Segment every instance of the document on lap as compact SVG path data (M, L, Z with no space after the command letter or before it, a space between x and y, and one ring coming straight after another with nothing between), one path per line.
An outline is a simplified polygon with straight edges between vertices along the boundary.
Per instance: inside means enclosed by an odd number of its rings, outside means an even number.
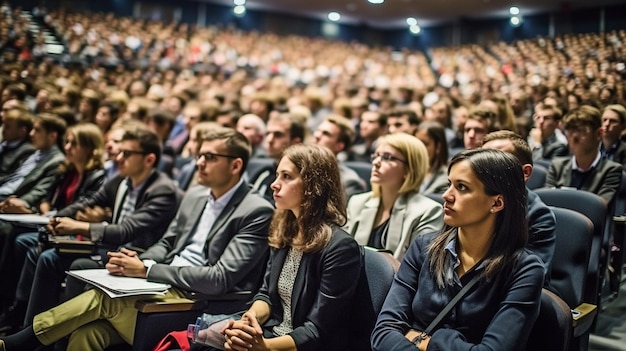
M0 220L11 222L15 222L24 224L45 225L49 223L50 217L33 214L0 214Z
M106 293L109 297L114 298L139 295L164 295L171 286L168 284L149 282L146 279L111 275L106 269L88 269L84 270L80 270L66 271L67 274L90 284Z

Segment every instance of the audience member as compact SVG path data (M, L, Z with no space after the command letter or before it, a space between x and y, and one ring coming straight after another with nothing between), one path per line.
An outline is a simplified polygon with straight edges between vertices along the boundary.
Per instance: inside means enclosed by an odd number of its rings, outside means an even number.
M271 227L270 240L271 254L262 286L251 306L238 321L230 321L224 331L226 349L347 350L350 346L346 337L347 324L342 322L341 316L348 312L356 286L353 281L360 271L360 253L357 243L340 228L346 221L344 194L340 186L340 176L335 157L330 150L314 145L295 145L286 149L277 169L278 177L272 184L277 209Z
M397 133L380 137L376 151L372 156L372 173L371 177L372 191L354 196L348 201L348 221L345 228L360 244L391 251L396 258L401 259L413 240L419 235L440 230L443 224L442 217L443 213L441 204L419 193L420 186L428 169L428 153L422 142L416 138L405 133Z
M273 192L270 186L276 178L276 167L282 156L283 151L289 146L302 143L305 135L305 126L300 119L294 117L289 113L283 113L270 118L267 123L266 135L264 140L264 144L268 157L275 161L257 168L254 173L248 173L248 178L256 191L267 199L273 203Z
M621 183L622 165L611 160L603 159L599 147L601 140L601 113L597 108L587 105L583 105L571 111L564 117L564 126L567 137L569 150L572 156L553 159L550 166L545 185L546 187L571 188L592 192L600 196L610 205Z
M65 161L59 167L54 186L44 200L31 208L19 198L9 198L5 212L14 213L53 215L56 211L84 198L88 198L98 191L104 183L105 173L103 166L104 142L99 128L93 124L85 123L68 128L65 138ZM15 299L17 280L23 269L34 269L40 248L37 247L38 239L38 233L28 233L33 231L32 227L15 224L10 227L1 227L0 232L4 235L17 236L14 246L15 248L3 255L0 266L0 271L5 278L2 287L2 299L12 301L12 306L0 318L0 329L11 330L21 324L26 312L28 296ZM29 258L34 262L24 262L28 251L36 246L36 250ZM30 291L30 281L27 289Z
M626 143L621 138L622 135L626 127L626 108L620 104L613 104L605 107L602 114L601 139L600 149L603 158L608 159L626 166Z
M266 155L262 145L264 137L266 133L265 121L258 116L253 114L245 114L238 119L236 126L236 130L243 134L247 138L251 145L252 149L252 157L263 157Z
M3 184L35 150L28 137L33 126L33 116L25 110L16 108L12 108L2 114L2 142L0 142L0 184Z
M496 115L488 109L481 107L474 107L469 112L464 124L464 144L466 149L471 149L478 148L482 145L484 136L490 132L495 131L494 126Z
M361 143L353 145L350 150L349 160L353 161L370 162L370 157L376 148L376 140L387 132L387 118L386 114L380 111L368 111L363 112L360 117L359 130L359 134L362 141Z
M164 297L155 297L167 299L184 298L192 291L208 295L219 296L225 293L258 289L268 251L267 238L269 225L273 210L272 206L251 190L242 177L249 159L250 149L244 136L232 130L217 129L204 136L201 144L198 161L200 186L186 193L179 210L161 240L142 254L126 249L116 252L109 252L109 261L106 266L110 273L170 284L173 286ZM3 338L0 342L6 349L34 349L42 345L50 345L65 336L70 335L67 351L103 349L114 344L133 343L137 311L134 307L135 301L143 297L127 297L112 299L98 289L92 289L72 299L35 317L32 325L15 334ZM320 193L328 194L326 189Z
M533 160L545 160L550 161L556 157L567 156L569 153L566 140L562 140L557 136L560 132L560 126L562 118L562 114L561 110L553 106L540 103L535 107L535 112L533 116L535 127L531 130L528 138L528 142L531 147L533 154Z
M410 245L384 303L371 338L373 350L405 349L416 348L422 351L429 349L461 350L479 346L496 350L522 349L538 316L544 272L539 258L524 250L527 240L526 205L524 179L521 164L510 154L495 150L475 149L464 151L454 156L450 163L449 171L450 187L444 194L445 225L442 232L419 236ZM464 295L455 306L427 335L424 331L459 291L461 287L472 283L475 278L478 284Z
M354 195L365 191L365 185L363 181L354 170L345 165L340 159L341 155L347 157L346 153L350 148L355 137L355 131L349 119L345 117L331 114L327 116L317 128L313 136L313 140L314 144L326 147L334 153L338 159L341 183L347 200Z
M419 118L415 112L411 110L397 110L389 113L387 119L387 127L389 133L396 133L401 132L409 134L414 136L417 126L420 122Z
M438 122L426 121L419 124L415 135L426 147L428 154L429 166L420 187L420 193L425 194L441 194L448 188L447 168L448 158L449 160L448 147L444 127Z
M526 190L527 210L528 232L528 241L527 248L529 249L542 260L545 272L544 285L548 286L550 282L550 275L556 240L555 236L556 220L554 213L541 199L538 195L527 187ZM484 140L483 148L491 149L495 149L507 152L515 156L521 164L525 183L531 176L533 169L532 153L528 144L522 137L512 131L504 130L500 130L488 134Z

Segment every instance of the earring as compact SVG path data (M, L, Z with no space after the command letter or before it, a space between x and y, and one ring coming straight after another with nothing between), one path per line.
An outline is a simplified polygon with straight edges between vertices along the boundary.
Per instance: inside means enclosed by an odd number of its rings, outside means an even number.
M494 209L490 209L490 212L493 213L494 213Z

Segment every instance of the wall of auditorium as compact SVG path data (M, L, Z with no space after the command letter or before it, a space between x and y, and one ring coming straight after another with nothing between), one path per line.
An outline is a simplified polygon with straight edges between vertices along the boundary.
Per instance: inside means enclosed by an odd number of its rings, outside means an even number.
M232 26L245 30L269 31L279 34L291 34L351 41L356 40L372 45L379 45L424 50L431 47L460 45L474 43L483 44L496 41L510 42L516 40L571 33L584 33L626 29L626 23L619 14L626 12L626 4L607 7L579 10L561 11L556 13L525 16L522 24L518 27L511 26L508 19L476 19L462 18L453 23L437 26L425 27L419 35L412 35L407 28L389 29L385 30L362 25L344 25L284 14L250 10L242 17L235 16L230 7L195 1L185 0L173 2L169 0L107 0L95 1L73 0L45 0L46 7L54 8L60 6L79 11L112 12L122 16L137 16L165 20L175 20L193 24L204 25ZM32 7L42 2L42 0L20 0L11 2L27 8Z

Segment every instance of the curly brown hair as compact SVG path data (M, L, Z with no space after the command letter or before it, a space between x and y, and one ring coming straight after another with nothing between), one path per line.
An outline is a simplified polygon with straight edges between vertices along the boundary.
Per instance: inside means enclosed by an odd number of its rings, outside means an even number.
M303 184L303 199L300 205L300 214L298 218L290 210L276 210L270 227L269 246L276 248L291 246L303 252L315 252L321 250L330 240L332 233L332 226L343 226L347 218L344 193L341 184L338 163L333 153L324 147L308 144L297 144L285 149L283 156L293 163L298 170ZM303 242L294 242L300 232L304 238Z

